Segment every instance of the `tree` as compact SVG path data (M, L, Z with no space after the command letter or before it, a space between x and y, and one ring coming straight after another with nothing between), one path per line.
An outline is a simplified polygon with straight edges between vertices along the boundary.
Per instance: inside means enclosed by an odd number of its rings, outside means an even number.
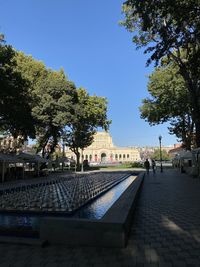
M143 103L140 108L141 114L141 118L145 119L152 125L163 123L169 121L171 125L169 128L171 134L175 134L183 143L186 149L189 150L191 149L191 145L194 134L194 125L191 114L191 110L192 108L189 101L189 94L185 85L185 83L182 77L178 72L177 66L173 64L167 65L164 64L163 66L156 69L149 77L148 88L151 98L143 99Z
M171 123L171 127L168 128L171 134L175 134L179 139L181 142L182 140L182 147L186 149L187 150L191 150L192 147L196 147L195 140L194 142L195 137L194 128L194 124L190 115L186 115L182 117L178 117L172 120L171 119L170 125Z
M73 83L69 81L67 81L65 75L62 70L57 72L48 70L45 80L40 80L42 82L38 88L37 93L37 104L32 108L33 115L37 122L36 130L38 137L38 141L39 145L38 149L42 149L43 157L47 153L48 155L54 152L55 148L58 143L62 133L63 128L68 124L71 119L72 114L73 106L76 100L76 89ZM46 151L47 145L48 143L48 148Z
M55 71L46 68L43 62L35 60L31 56L27 56L21 52L16 53L17 70L22 73L23 78L29 81L29 94L31 97L31 106L33 118L35 119L35 128L37 140L37 151L42 150L42 155L47 157L54 152L55 148L58 143L61 136L62 130L69 122L71 116L73 104L77 101L75 85L72 82L68 81L62 69L59 71Z
M79 169L80 163L80 149L82 150L92 144L93 139L93 135L95 134L98 127L102 127L103 129L107 130L111 122L107 120L107 100L103 97L93 96L89 96L85 89L81 88L77 89L78 97L78 103L74 107L74 111L70 123L67 128L65 133L66 135L66 143L75 154L77 159L77 166Z
M160 149L155 149L155 150L151 156L152 159L157 160L159 161L160 159ZM170 158L170 157L166 151L164 150L161 151L162 155L162 160L169 160Z
M154 61L157 66L163 57L167 57L169 63L173 60L178 67L180 75L183 77L189 94L189 100L192 106L191 113L192 119L195 125L195 137L197 146L200 147L200 79L199 81L200 73L200 5L199 1L193 0L177 0L173 1L169 0L163 1L154 0L150 1L146 0L127 0L123 6L123 11L126 17L124 22L121 23L130 31L134 32L133 41L136 44L137 48L147 47L144 52L147 53L151 53L150 57L147 62L147 65Z
M15 50L9 45L6 45L1 36L0 41L0 97L0 126L1 130L11 133L15 140L19 135L22 137L21 140L27 139L28 136L33 137L35 136L34 124L34 120L31 112L31 108L29 104L30 98L28 92L28 84L27 80L23 78L20 72L16 70Z

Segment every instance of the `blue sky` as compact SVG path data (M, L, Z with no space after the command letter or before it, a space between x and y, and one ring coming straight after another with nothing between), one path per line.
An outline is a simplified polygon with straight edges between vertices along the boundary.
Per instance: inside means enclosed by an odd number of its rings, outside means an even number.
M158 136L162 135L163 145L172 145L177 143L176 138L168 134L167 125L163 125L151 127L144 120L140 119L139 108L141 104L141 99L147 97L147 76L153 71L153 66L145 67L147 56L144 56L141 50L136 50L134 45L131 40L131 34L118 24L123 17L121 13L122 0L84 0L19 0L15 1L11 0L0 0L0 8L1 12L0 25L0 32L5 34L6 41L17 49L31 55L36 59L43 61L47 67L57 70L63 67L69 79L75 82L76 86L86 88L91 95L105 96L108 100L108 116L112 121L110 129L114 144L121 146L135 146L158 145Z

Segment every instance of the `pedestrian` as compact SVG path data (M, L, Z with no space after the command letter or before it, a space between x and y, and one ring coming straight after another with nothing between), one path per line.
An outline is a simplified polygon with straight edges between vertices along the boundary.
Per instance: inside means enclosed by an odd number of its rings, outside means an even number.
M152 161L152 169L154 174L155 174L156 166L155 160L153 158Z
M146 173L149 174L150 164L147 158L144 163L144 166L146 170Z

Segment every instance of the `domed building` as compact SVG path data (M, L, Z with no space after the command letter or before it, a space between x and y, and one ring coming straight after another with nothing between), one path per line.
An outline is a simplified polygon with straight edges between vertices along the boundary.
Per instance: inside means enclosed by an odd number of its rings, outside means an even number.
M92 144L83 150L83 158L84 160L88 160L88 162L104 163L119 162L130 162L139 161L140 159L140 154L138 149L133 147L118 147L114 145L112 139L111 135L107 132L97 132L94 136L94 140ZM75 159L75 155L68 147L65 152L67 157Z

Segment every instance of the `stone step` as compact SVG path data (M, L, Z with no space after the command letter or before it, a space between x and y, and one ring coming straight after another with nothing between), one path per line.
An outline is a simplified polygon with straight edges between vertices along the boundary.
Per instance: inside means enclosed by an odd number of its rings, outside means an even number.
M0 236L0 243L18 244L25 245L38 246L43 247L47 245L47 242L44 240L42 240L38 238L23 237L7 236Z

